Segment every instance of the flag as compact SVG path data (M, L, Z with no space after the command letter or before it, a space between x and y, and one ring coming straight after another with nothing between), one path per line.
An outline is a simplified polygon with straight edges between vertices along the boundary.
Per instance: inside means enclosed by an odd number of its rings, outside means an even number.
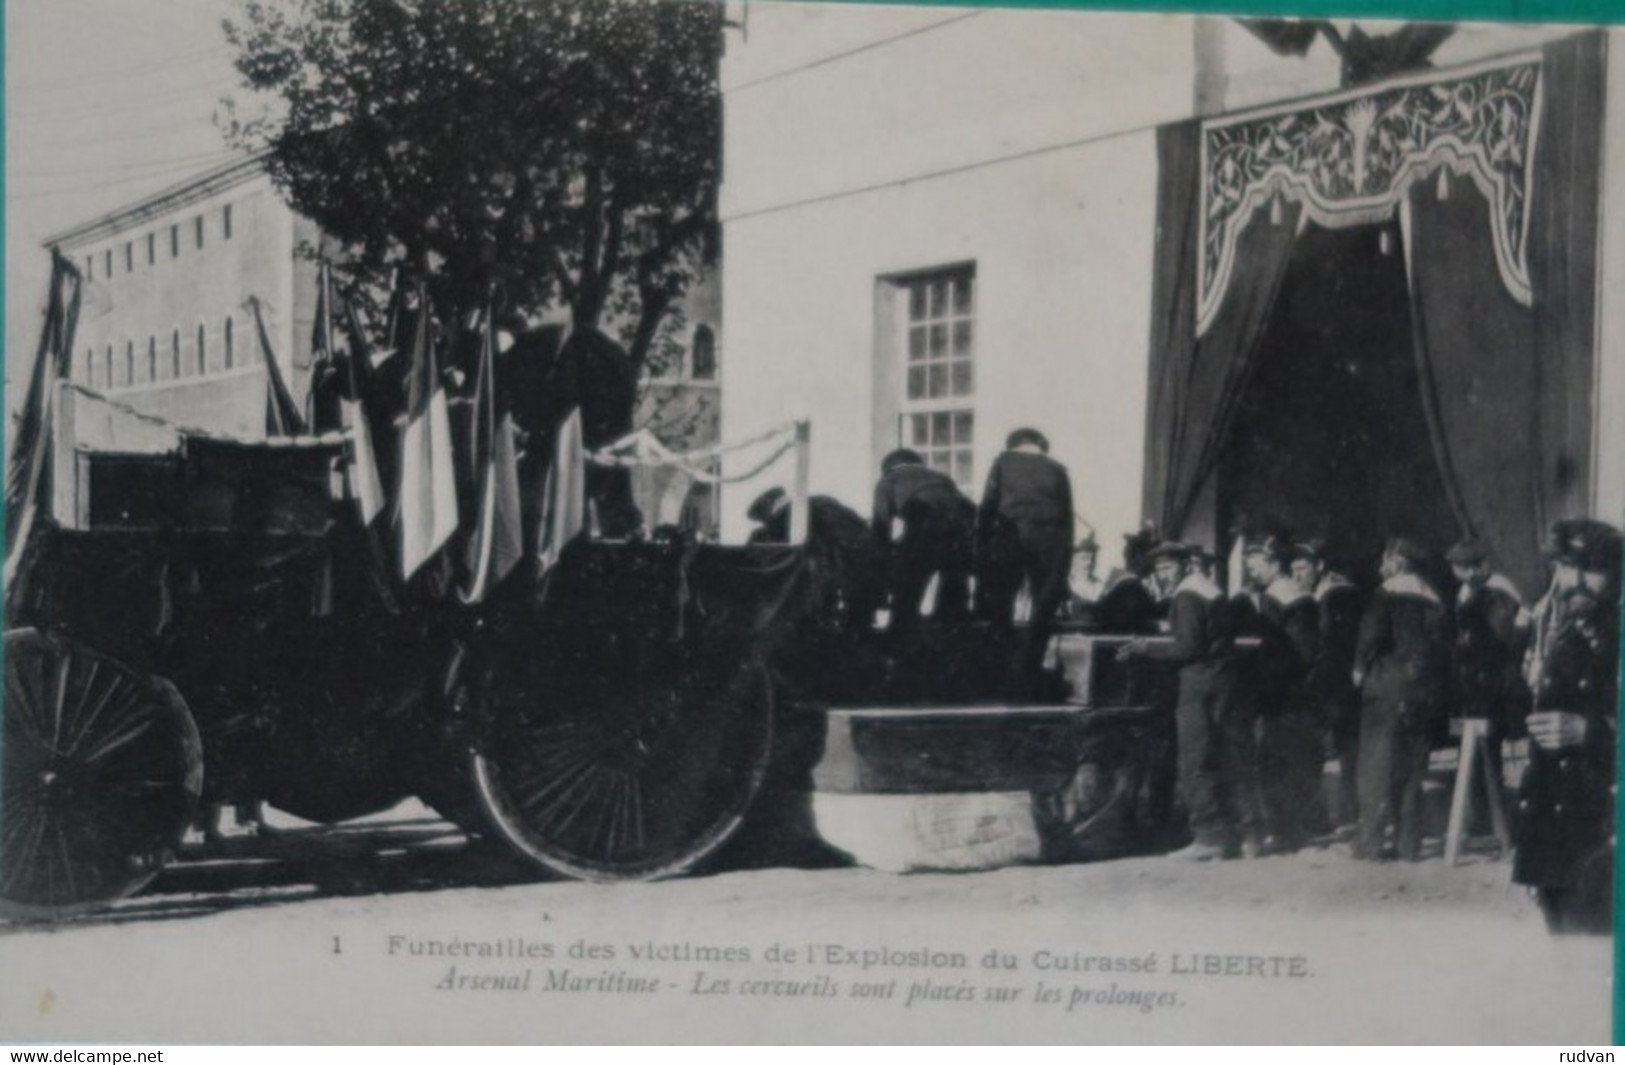
M429 332L431 312L426 292L420 282L408 392L407 422L403 434L399 494L402 577L409 578L449 539L458 526L456 489L447 395L440 380Z
M312 432L319 434L339 429L343 425L341 408L336 401L340 383L336 378L340 373L332 326L333 311L330 267L324 259L320 264L317 277L317 298L311 338L312 364L310 386L306 402L306 420Z
M344 472L349 486L349 494L361 511L361 525L369 525L385 510L384 479L379 472L379 451L374 436L374 419L367 407L367 397L371 396L372 346L356 314L356 305L345 299L345 318L349 326L349 358L345 360L345 397L341 398L338 408L349 443L349 463ZM328 280L327 296L332 296L332 280ZM332 337L333 327L328 323L328 337ZM333 307L332 298L322 306Z
M249 301L252 309L266 369L267 389L265 431L268 437L302 435L305 431L304 420L284 380L264 322L260 300L252 296Z
M538 548L539 572L544 573L557 561L565 545L586 527L585 455L580 407L575 407L558 429L551 467L546 478Z
M517 463L512 415L499 398L495 382L495 328L488 308L484 318L473 404L470 447L478 494L476 526L467 547L466 562L470 576L468 589L460 593L464 603L477 603L520 562L523 551Z
M52 274L41 336L10 451L5 498L7 539L3 578L8 598L15 585L19 563L36 518L40 499L48 490L48 464L57 383L69 377L75 330L79 318L82 292L81 274L64 256L52 249Z

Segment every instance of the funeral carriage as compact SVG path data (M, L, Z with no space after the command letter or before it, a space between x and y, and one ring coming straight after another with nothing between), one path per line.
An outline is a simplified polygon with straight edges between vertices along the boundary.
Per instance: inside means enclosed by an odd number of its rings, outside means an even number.
M13 913L52 916L102 904L138 890L173 858L206 809L263 802L308 821L330 823L381 811L415 795L475 835L500 842L542 868L586 879L648 878L686 870L732 834L765 775L773 742L773 693L764 661L772 639L803 601L804 555L795 547L715 547L680 538L612 543L576 536L544 568L534 557L496 586L474 593L455 538L406 582L393 565L390 517L363 522L354 499L355 432L238 438L171 425L66 379L75 279L59 261L44 342L13 455L6 596L4 732L0 756L0 904Z

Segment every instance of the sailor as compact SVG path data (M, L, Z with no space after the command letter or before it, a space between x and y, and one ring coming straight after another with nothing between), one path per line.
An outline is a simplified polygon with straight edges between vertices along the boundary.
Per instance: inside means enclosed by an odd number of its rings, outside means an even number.
M974 533L975 507L947 474L929 467L918 453L907 448L892 451L882 460L882 475L875 489L871 526L883 556L891 611L890 631L899 635L912 631L920 618L922 598L934 576L938 586L934 615L938 620L963 620L968 614L968 584Z
M1362 596L1358 588L1343 575L1327 567L1322 546L1313 542L1294 545L1291 567L1293 579L1316 599L1319 633L1316 657L1309 671L1308 688L1317 703L1319 719L1329 734L1330 748L1338 760L1338 785L1332 821L1340 835L1351 835L1358 821L1357 772L1360 726L1360 698L1352 680L1355 648L1361 616Z
M1124 537L1123 566L1109 574L1105 582L1106 587L1095 612L1097 625L1101 631L1122 634L1148 634L1158 631L1159 623L1167 614L1167 600L1154 575L1149 553L1158 545L1159 538L1154 526L1147 525Z
M1612 526L1589 520L1558 521L1549 540L1553 569L1552 587L1537 613L1537 632L1530 673L1534 709L1526 720L1531 758L1519 791L1515 823L1517 845L1512 879L1532 887L1553 931L1608 932L1612 926L1612 874L1614 866L1613 790L1615 779L1619 673L1621 536Z
M1128 642L1118 654L1125 659L1145 657L1179 664L1178 697L1175 710L1179 786L1189 818L1193 842L1176 856L1202 861L1262 854L1263 819L1254 731L1256 712L1235 643L1235 616L1231 603L1213 581L1190 566L1191 549L1179 543L1163 543L1150 554L1156 569L1175 587L1170 606L1171 642L1152 642L1141 636Z
M815 495L808 498L807 556L814 569L815 582L821 589L821 618L837 628L857 634L871 630L882 587L880 554L868 524L855 511L829 496ZM758 525L747 538L748 545L790 544L792 499L782 487L773 487L760 494L750 505L746 515Z
M1446 721L1451 634L1450 611L1420 573L1429 560L1423 547L1407 538L1391 539L1381 559L1382 583L1363 614L1357 641L1353 679L1361 694L1361 732L1357 783L1360 811L1356 855L1369 860L1398 857L1412 862L1420 857L1422 822L1422 785L1432 744ZM1396 837L1391 843L1386 836L1391 829Z
M1090 528L1074 548L1068 573L1068 595L1062 609L1063 616L1070 621L1088 624L1094 620L1096 607L1107 590L1106 581L1097 574L1099 547L1094 531Z
M1532 620L1518 589L1508 578L1491 570L1483 544L1469 538L1451 548L1446 558L1459 585L1454 607L1456 704L1460 715L1487 721L1487 747L1497 787L1501 781L1502 744L1515 717L1521 717L1530 694L1521 674Z
M1319 610L1312 596L1288 575L1292 550L1288 540L1271 534L1252 539L1245 545L1243 563L1248 589L1239 598L1240 628L1261 640L1252 660L1259 701L1258 761L1266 812L1266 849L1273 853L1293 853L1326 827L1321 788L1324 750L1316 704L1309 693L1308 675L1319 653Z
M988 475L977 518L977 555L980 568L979 585L985 589L984 610L998 629L1013 625L1015 603L1024 580L1033 606L1019 664L1019 679L1024 686L1038 670L1049 637L1053 615L1065 597L1074 531L1074 508L1070 481L1066 468L1048 455L1049 441L1040 431L1025 427L1008 434L1005 451L996 459Z

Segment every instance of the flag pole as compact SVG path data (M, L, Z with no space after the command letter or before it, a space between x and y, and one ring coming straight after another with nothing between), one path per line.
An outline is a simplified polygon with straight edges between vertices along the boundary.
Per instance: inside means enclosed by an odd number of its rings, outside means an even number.
M802 419L794 422L795 458L791 518L789 537L791 544L802 544L806 542L809 524L808 508L810 469L810 420Z

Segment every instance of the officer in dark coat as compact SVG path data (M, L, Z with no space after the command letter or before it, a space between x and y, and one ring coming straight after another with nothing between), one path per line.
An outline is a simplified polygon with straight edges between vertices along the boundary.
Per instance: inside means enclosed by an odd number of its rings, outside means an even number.
M1124 535L1123 569L1109 575L1095 612L1097 628L1103 632L1123 634L1148 634L1158 631L1159 625L1167 617L1168 603L1153 577L1150 553L1158 546L1159 538L1154 527L1146 526L1134 533Z
M1360 697L1352 679L1363 598L1358 588L1344 576L1328 567L1319 544L1303 543L1294 547L1291 567L1294 580L1314 597L1318 613L1319 634L1315 658L1308 675L1308 690L1317 703L1319 719L1331 738L1330 746L1339 763L1338 790L1332 820L1339 832L1352 831L1358 820L1357 770L1360 729Z
M1143 656L1180 664L1176 719L1179 786L1195 841L1178 856L1199 860L1261 855L1265 816L1259 785L1255 732L1256 710L1243 662L1235 646L1236 620L1233 605L1211 579L1189 565L1191 548L1171 542L1154 549L1155 566L1164 570L1174 587L1170 605L1171 644L1138 638L1126 644L1119 655L1125 659Z
M868 524L852 509L826 495L809 496L806 550L821 591L821 619L835 627L855 633L869 632L883 589L881 555ZM782 487L773 487L755 498L746 514L758 526L747 538L748 545L790 543L792 499Z
M1390 542L1381 560L1383 581L1363 614L1356 647L1354 679L1362 698L1358 783L1360 817L1356 855L1370 860L1398 856L1412 862L1420 857L1422 822L1422 785L1431 748L1447 723L1451 636L1450 611L1420 573L1429 561L1426 552L1415 542L1400 537ZM1391 828L1396 832L1392 845L1385 838Z
M968 614L968 585L974 533L975 507L947 474L929 467L916 451L900 448L887 455L882 462L882 475L876 487L872 512L872 529L883 556L891 614L891 631L899 636L912 631L919 621L922 598L933 576L938 580L935 617L945 621L963 620Z
M1502 744L1512 721L1522 715L1528 704L1529 692L1523 680L1522 671L1531 619L1518 588L1507 578L1490 570L1486 549L1475 540L1465 540L1451 548L1446 558L1459 585L1454 607L1456 641L1454 663L1456 705L1460 716L1485 719L1487 726L1487 748L1495 773L1497 787L1501 779Z
M1613 791L1616 771L1619 674L1621 536L1617 530L1598 521L1559 521L1552 535L1554 577L1551 590L1540 606L1529 676L1534 705L1526 723L1530 741L1530 762L1520 789L1516 812L1517 849L1513 880L1534 888L1552 931L1606 932L1612 929L1614 846Z
M1018 667L1023 685L1037 672L1050 634L1053 615L1066 596L1075 522L1071 483L1065 467L1048 456L1048 439L1039 431L1025 427L1009 434L1004 452L993 462L977 515L977 557L986 613L1000 629L1012 626L1016 599L1024 579L1032 599L1031 618Z
M1288 541L1268 534L1247 542L1243 557L1248 589L1237 598L1238 630L1258 638L1261 644L1249 660L1257 689L1259 717L1258 758L1266 812L1266 849L1277 854L1294 852L1326 827L1320 786L1323 769L1323 752L1317 706L1308 689L1308 674L1319 654L1319 613L1313 598L1287 574L1292 550Z

